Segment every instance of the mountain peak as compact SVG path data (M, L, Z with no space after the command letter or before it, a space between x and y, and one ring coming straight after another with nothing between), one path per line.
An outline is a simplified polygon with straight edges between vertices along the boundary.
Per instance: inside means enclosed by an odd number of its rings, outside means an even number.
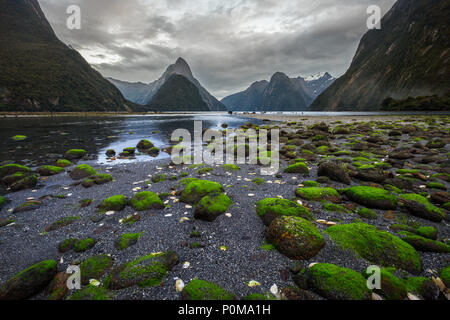
M184 59L181 57L180 57L176 60L175 65L184 65L188 66L188 64L185 59Z
M289 78L285 73L281 72L277 72L272 76L271 81L271 82L277 80L289 79Z

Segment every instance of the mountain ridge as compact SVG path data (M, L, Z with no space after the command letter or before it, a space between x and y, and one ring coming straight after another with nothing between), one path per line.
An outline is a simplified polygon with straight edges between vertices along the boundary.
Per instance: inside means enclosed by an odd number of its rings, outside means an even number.
M401 100L410 97L440 95L444 95L449 92L450 82L448 75L450 71L450 37L448 32L450 11L450 2L446 1L426 0L418 1L398 0L381 21L382 30L370 30L363 36L350 66L346 73L338 79L314 101L309 110L314 111L375 111L380 110L383 101L389 97Z
M131 109L120 92L87 63L79 53L59 40L45 16L37 0L0 0L0 43L7 44L0 46L0 111L56 111L60 112L69 111L126 111Z

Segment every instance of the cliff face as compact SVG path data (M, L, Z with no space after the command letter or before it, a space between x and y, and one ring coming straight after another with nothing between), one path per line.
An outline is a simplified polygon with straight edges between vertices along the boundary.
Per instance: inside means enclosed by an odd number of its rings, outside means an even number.
M124 111L128 109L125 100L119 91L88 64L78 52L68 47L57 38L40 7L37 0L0 0L0 111Z
M375 111L380 110L382 101L389 97L397 99L403 99L412 96L444 95L449 92L450 84L450 70L449 66L450 56L450 39L449 28L450 2L442 0L399 0L387 14L382 18L382 30L370 30L363 37L350 67L346 73L338 79L314 101L309 110L314 111Z

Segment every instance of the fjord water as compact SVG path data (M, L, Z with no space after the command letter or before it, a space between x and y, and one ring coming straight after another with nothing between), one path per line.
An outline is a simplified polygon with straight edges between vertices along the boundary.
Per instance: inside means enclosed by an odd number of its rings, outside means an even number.
M87 150L89 154L89 159L101 163L107 163L105 153L107 149L114 149L118 154L126 147L135 147L141 139L147 139L151 141L159 148L168 146L170 137L174 130L183 128L189 130L193 136L194 126L194 121L202 121L203 128L220 129L225 122L230 128L237 128L249 121L247 118L217 114L206 115L199 114L197 115L136 116L110 117L32 117L4 118L0 119L0 133L2 137L0 141L0 165L13 162L33 167L45 164L54 164L67 150L81 148ZM134 161L147 161L168 158L169 154L161 153L156 159L146 155L139 155L133 160L118 160L114 163L124 163ZM24 135L28 138L23 141L15 141L11 138L17 135ZM251 119L255 123L260 123L259 120Z

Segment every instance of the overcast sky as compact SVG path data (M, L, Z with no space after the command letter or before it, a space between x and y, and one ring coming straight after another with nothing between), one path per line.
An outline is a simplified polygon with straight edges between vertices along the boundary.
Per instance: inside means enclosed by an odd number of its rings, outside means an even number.
M391 8L396 0L156 0L39 0L44 12L61 40L78 50L89 63L104 75L127 81L148 83L157 79L178 57L182 57L190 64L195 76L212 94L219 98L244 89L257 80L269 79L274 72L281 71L292 77L304 76L327 71L336 76L342 75L349 66L362 36L366 31L367 7L372 4L380 5L383 15ZM70 4L80 5L82 16L81 30L69 30L66 26L67 15L66 10Z

